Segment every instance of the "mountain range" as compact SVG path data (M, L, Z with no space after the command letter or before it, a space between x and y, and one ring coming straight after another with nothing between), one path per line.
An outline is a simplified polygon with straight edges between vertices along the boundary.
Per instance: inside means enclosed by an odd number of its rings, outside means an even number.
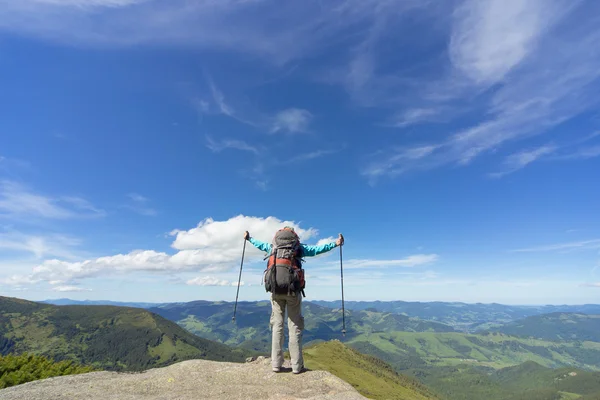
M597 332L600 316L585 314L580 310L593 311L600 307L595 305L565 306L566 311L536 314L563 306L542 306L536 307L447 303L364 302L351 304L346 310L346 336L341 336L342 324L341 310L335 303L305 302L303 308L306 323L305 338L306 362L315 368L326 369L359 387L362 382L371 382L361 389L367 391L386 386L380 381L372 381L373 376L390 380L384 374L356 372L363 366L368 370L379 363L382 370L391 371L405 389L412 382L427 385L422 389L432 398L455 400L544 400L599 399L600 389L600 343ZM267 354L270 347L270 333L268 323L270 312L270 302L239 302L236 320L232 321L233 304L228 302L195 301L186 303L166 303L156 304L138 303L137 309L180 329L198 335L213 344L220 344L231 350L235 347L246 354L250 352ZM372 398L393 398L388 394L398 389L375 393ZM423 318L408 315L406 304L410 304ZM346 350L330 347L333 342L344 346ZM362 361L361 356L373 361L368 367ZM422 399L410 392L408 399ZM339 359L337 354L343 352L347 357ZM321 359L310 358L318 353Z
M429 302L382 301L345 301L345 311L372 311L384 313L400 314L425 321L436 322L448 325L459 331L472 333L530 317L540 315L556 313L572 313L594 315L600 315L600 304L562 305L508 305L493 303ZM62 299L51 299L44 301L50 304L61 305L75 304L90 305L94 304L127 306L145 308L162 308L177 305L183 305L187 303L155 303L133 302L117 302L106 300L73 300L64 298ZM304 304L313 304L336 310L342 307L341 301L328 301L314 300L304 302ZM233 303L221 301L213 303L231 308L233 314ZM261 302L242 302L241 304L263 303ZM207 301L206 304L214 302Z
M364 310L369 309L381 312L387 312L415 317L428 321L440 322L451 326L458 330L465 332L474 332L510 322L533 316L559 312L566 313L600 314L600 304L568 305L506 305L494 303L487 304L481 303L443 302L416 302L394 301L345 301L345 308L349 310ZM330 308L341 308L341 301L313 301L313 303Z

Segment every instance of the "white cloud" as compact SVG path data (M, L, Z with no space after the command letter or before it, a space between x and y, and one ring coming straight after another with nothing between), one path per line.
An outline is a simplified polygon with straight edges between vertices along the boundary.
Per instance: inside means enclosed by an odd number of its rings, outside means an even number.
M575 151L560 155L558 155L553 159L562 160L583 160L598 157L600 156L600 146L592 146L590 147L583 147Z
M592 283L582 284L582 286L591 287L600 287L600 282L596 282L598 283Z
M273 217L262 218L239 215L224 221L215 221L210 218L204 220L195 228L185 231L176 230L170 233L175 238L171 246L178 251L173 254L151 250L138 250L125 254L120 254L81 261L67 261L56 259L46 260L31 269L31 273L12 276L1 281L5 285L16 286L32 285L41 282L48 282L54 285L70 286L82 280L97 277L141 272L161 274L187 273L192 272L221 273L238 269L242 254L244 230L248 230L253 237L265 242L270 242L275 232L285 226L292 226L298 233L303 243L308 243L319 234L315 228L301 228L298 223L291 221L283 221ZM417 254L398 260L349 259L344 261L344 267L349 269L399 267L414 267L433 263L439 259L436 254ZM187 280L188 285L213 285L224 286L233 280L205 276ZM248 242L245 242L246 251L243 265L263 262L264 254ZM333 261L324 263L325 268L338 269L338 263ZM332 241L336 238L330 237L318 241L319 244Z
M543 34L547 27L557 19L557 10L553 2L544 0L490 0L483 2L475 0L466 0L456 10L454 14L454 26L449 47L450 58L454 66L477 84L490 84L499 81L531 54L537 43L537 39Z
M395 148L392 155L387 156L381 152L374 153L371 158L375 160L370 163L361 171L361 175L365 176L372 181L383 175L394 176L401 174L413 168L415 163L427 157L436 152L439 146L435 145L425 145L409 148Z
M85 199L78 197L71 196L67 196L59 199L59 201L65 202L71 205L77 209L83 211L89 211L93 215L104 215L105 211L97 208L91 203Z
M288 162L295 162L306 161L311 160L329 155L334 154L340 151L340 149L335 149L337 150L317 150L312 152L300 154L291 158Z
M15 286L20 287L24 285L28 285L35 284L41 281L41 279L37 279L31 276L19 275L13 275L6 278L0 279L0 284L11 286Z
M331 237L324 238L319 240L316 244L318 246L319 246L331 243L331 242L335 242L338 238L339 237L335 237L329 236Z
M532 150L524 150L510 155L506 157L504 163L506 170L502 172L491 174L492 177L501 177L521 169L535 161L549 154L553 153L557 150L557 146L553 145L546 145Z
M293 226L303 241L310 240L319 234L315 228L304 229L292 221L282 221L274 217L260 218L240 215L225 221L215 221L210 218L204 220L195 228L186 231L176 230L169 234L175 238L171 246L178 251L173 254L151 250L137 250L129 253L73 262L56 259L46 260L33 268L31 274L22 276L15 276L5 281L8 284L34 283L41 281L58 281L67 282L117 273L144 272L159 273L170 272L222 272L236 268L241 258L244 231L248 230L252 236L264 241L270 242L275 231L285 226ZM263 260L264 254L246 242L245 262L250 263Z
M128 197L133 201L139 203L144 203L148 202L148 198L136 193L130 193L126 196Z
M98 209L86 200L79 197L65 197L55 198L42 195L34 192L20 184L12 181L0 181L0 216L27 217L38 217L54 219L63 219L83 217L97 217L106 215L104 210Z
M237 286L238 284L237 282L233 282L226 280L208 276L204 276L202 277L197 277L186 281L186 285L209 286ZM245 285L244 281L240 281L240 287Z
M308 110L295 108L289 108L278 113L274 116L270 133L284 132L293 133L303 133L307 132L308 127L313 117L311 113Z
M151 201L146 197L136 193L130 193L126 195L131 201L132 203L123 205L120 207L128 209L138 214L145 216L155 216L159 213L155 209L146 205Z
M303 241L307 241L318 235L318 231L313 228L303 229L296 223L292 221L283 221L271 216L266 218L252 217L240 215L225 221L216 221L211 218L208 218L199 223L197 227L186 231L175 230L171 232L171 235L176 237L172 247L178 250L188 250L192 249L207 250L213 249L217 251L234 248L237 252L241 251L243 235L244 231L248 230L252 236L264 241L270 242L275 232L285 226L292 226Z
M222 92L219 90L211 79L207 79L212 93L213 100L216 104L220 113L234 118L234 112L233 108L228 105L225 101L225 98Z
M53 291L62 292L74 292L93 291L90 289L88 289L75 286L57 286L52 288Z
M13 232L0 233L0 249L10 250L29 253L33 254L36 258L42 258L47 256L51 256L72 259L77 257L72 251L72 247L78 246L81 242L79 239L62 235L33 235L12 231Z
M343 269L365 269L399 267L405 267L410 268L435 263L440 257L436 254L418 254L416 255L412 255L402 259L385 259L381 260L373 259L351 259L343 261ZM327 263L325 268L319 268L320 270L325 269L339 269L339 261L333 261Z
M436 254L419 254L409 256L403 259L391 260L371 260L367 259L363 260L359 259L355 260L349 260L344 263L344 268L354 269L353 268L390 267L413 267L430 264L436 262L440 257Z
M396 116L393 120L392 124L393 126L401 128L427 121L431 118L439 114L439 110L432 108L411 108Z
M230 139L224 139L220 141L215 140L207 134L206 137L207 142L206 147L216 154L226 149L234 149L243 151L247 151L253 153L257 155L260 153L258 147L249 144L245 142L240 140Z
M562 243L550 245L540 246L528 248L513 250L513 252L545 252L549 251L570 250L574 250L578 249L581 250L596 249L600 248L600 239L594 239L590 240L574 242Z

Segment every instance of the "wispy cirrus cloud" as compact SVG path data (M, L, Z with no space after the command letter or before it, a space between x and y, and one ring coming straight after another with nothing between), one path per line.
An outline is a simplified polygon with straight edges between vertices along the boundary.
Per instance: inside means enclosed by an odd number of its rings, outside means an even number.
M370 156L372 160L360 173L374 183L378 177L385 175L392 177L402 174L410 170L416 164L427 158L436 151L439 147L438 145L422 145L424 146L406 147L395 147L391 156L387 155L388 151L380 151L375 153Z
M101 217L107 214L105 211L96 207L83 198L70 196L52 197L37 193L15 181L0 181L0 217L28 217L58 219L95 217Z
M549 144L533 149L520 151L506 157L504 161L505 171L490 174L492 177L499 178L523 168L545 156L553 153L557 150L557 146Z
M234 118L234 109L229 105L225 102L225 98L222 92L217 88L212 79L209 79L209 84L212 95L213 100L218 108L218 111L223 114Z
M568 2L550 2L542 0L522 1L503 1L495 0L484 2L468 0L458 6L453 15L454 23L449 46L449 56L454 67L477 85L486 85L493 84L505 78L511 71L532 54L538 44L539 38L557 21L568 6Z
M592 239L590 240L580 241L574 242L560 243L556 244L539 246L514 250L512 252L545 252L567 250L579 250L600 249L600 239Z
M182 46L248 55L244 60L259 61L261 73L276 74L301 64L302 76L312 81L340 84L358 104L381 107L391 115L382 118L401 128L436 121L442 113L444 122L454 122L443 134L419 137L417 144L399 140L396 146L385 148L376 160L368 160L361 173L371 182L413 171L430 170L448 165L468 166L484 155L494 153L502 159L504 146L547 133L595 106L600 60L596 47L600 34L595 16L600 6L593 2L559 0L505 1L500 0L443 2L408 0L335 0L327 2L312 0L282 4L273 0L127 1L110 0L80 1L0 0L0 29L50 41L85 46ZM259 112L249 112L237 102L248 93L231 93L210 80L205 97L195 103L200 112L225 115L267 132L305 133L312 119L299 108L270 111L258 117ZM399 56L414 47L414 33L420 36L419 49L436 56L425 59L419 50L411 64L397 63ZM416 160L405 157L406 148L436 148L431 153ZM456 121L457 109L473 112L473 119ZM578 153L563 160L592 158L597 152ZM254 88L255 74L248 72L247 87ZM319 66L311 65L319 58Z
M433 118L439 115L440 110L433 108L410 108L399 113L392 118L389 124L394 127L400 128L409 126L417 124L424 122L429 122Z
M89 289L76 286L56 286L52 288L53 291L62 292L79 292L92 291L92 289Z
M274 65L280 65L290 60L324 51L357 28L372 24L372 16L382 14L386 9L395 12L406 8L406 4L422 4L418 1L395 0L382 3L374 0L334 0L330 2L310 0L299 3L282 3L271 0L201 0L192 2L185 0L155 1L145 0L24 0L16 2L11 0L0 0L0 29L7 30L62 43L98 46L158 45L179 45L232 51L261 56Z
M276 133L280 132L285 133L306 133L313 116L308 110L296 108L289 108L279 112L274 116L270 133Z
M210 136L206 134L206 147L215 153L219 153L226 149L232 149L250 152L256 155L260 154L260 147L251 145L245 141L233 139L223 139L219 141L214 139Z
M341 149L320 149L311 152L305 153L300 154L291 158L288 162L297 162L311 160L318 158L324 157L330 155L335 154L341 151Z
M224 279L220 279L215 277L207 276L201 276L203 277L198 277L187 280L186 283L187 285L198 286L237 286L239 282L234 282ZM241 281L239 286L244 286L246 282Z
M595 94L600 76L600 53L594 44L600 39L600 29L592 18L586 18L598 7L593 3L554 1L535 1L527 2L494 0L486 2L463 1L453 13L452 33L448 51L451 69L446 78L432 82L424 93L431 107L442 105L470 105L484 117L477 123L454 131L442 139L425 141L412 146L416 149L431 146L436 149L418 160L406 158L406 148L388 150L376 160L368 163L363 174L373 181L383 177L391 177L412 171L429 170L448 165L467 166L482 155L496 152L508 143L517 143L525 139L548 133L555 127L574 118L598 103L598 98ZM518 167L537 154L524 150L504 160ZM540 147L544 153L549 147Z
M397 267L410 268L433 264L439 260L439 255L435 254L415 254L399 259L352 259L344 261L343 268L346 269L368 269L397 268ZM324 270L339 269L339 261L335 262L330 262L326 264L326 266L319 269Z
M157 210L149 206L150 199L137 193L130 193L126 195L130 199L130 203L121 206L141 215L148 216L155 216L158 214Z
M555 160L584 160L597 157L600 157L600 146L593 146L589 147L582 147L576 150L563 153L552 158Z
M50 256L68 259L75 259L78 257L73 250L73 249L81 244L81 240L76 238L58 234L42 235L26 234L15 231L0 233L0 249L7 251L31 254L37 258L42 258Z

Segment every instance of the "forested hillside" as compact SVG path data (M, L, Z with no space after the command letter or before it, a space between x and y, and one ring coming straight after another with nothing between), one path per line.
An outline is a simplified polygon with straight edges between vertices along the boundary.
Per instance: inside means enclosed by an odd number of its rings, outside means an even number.
M600 342L600 315L591 315L571 313L553 313L542 315L529 317L524 319L506 324L492 329L492 331L496 331L517 336L538 338L547 340L558 341L589 341Z
M497 369L517 365L527 361L534 361L542 365L553 368L569 366L600 372L600 343L592 342L554 342L532 339L527 339L496 333L485 335L476 335L456 333L437 333L387 332L356 336L348 344L364 353L374 355L389 363L399 370L424 366L451 366L464 364Z
M583 371L575 368L550 369L530 361L519 365L498 370L479 368L465 365L409 370L404 373L415 376L446 399L455 400L567 400L573 399L588 400L600 400L600 372Z
M95 368L78 365L72 361L67 361L55 362L44 357L25 353L20 355L10 355L0 356L0 389L21 384L35 380L44 379L52 377L92 372Z
M3 297L0 297L0 333L2 354L30 352L34 354L47 356L55 360L73 360L79 363L104 369L125 370L137 370L166 365L178 361L193 358L228 361L243 361L248 352L229 347L194 335L162 317L143 309L111 306L56 306Z

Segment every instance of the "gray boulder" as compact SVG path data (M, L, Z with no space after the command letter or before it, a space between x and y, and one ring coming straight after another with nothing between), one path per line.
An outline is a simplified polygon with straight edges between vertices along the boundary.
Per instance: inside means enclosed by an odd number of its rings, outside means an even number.
M289 372L275 373L271 371L270 360L259 356L259 359L241 363L230 363L201 360L191 360L177 363L167 367L152 369L139 373L95 372L84 374L59 377L36 381L0 390L0 400L65 400L69 399L104 400L131 400L152 399L171 400L214 399L218 400L247 399L335 399L344 400L365 399L348 383L325 371L309 371L296 375Z

